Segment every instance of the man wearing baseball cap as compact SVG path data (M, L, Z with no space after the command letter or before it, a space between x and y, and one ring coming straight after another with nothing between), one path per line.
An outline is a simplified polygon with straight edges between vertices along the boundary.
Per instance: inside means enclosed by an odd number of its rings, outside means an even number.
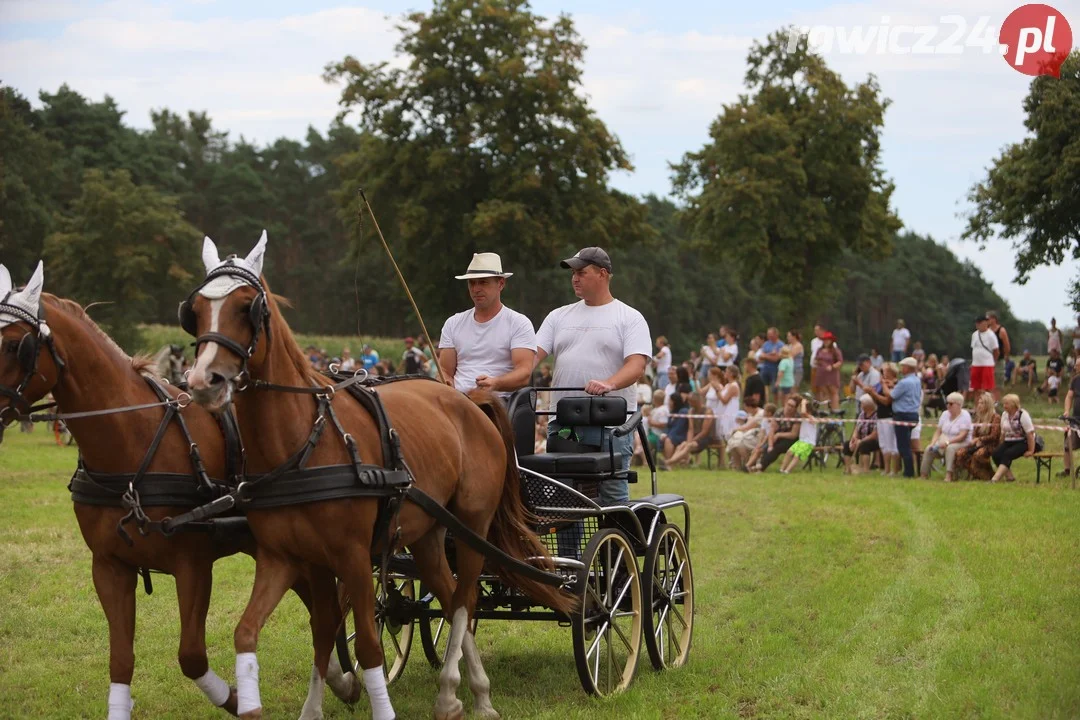
M527 317L501 304L501 294L511 273L503 272L500 255L493 253L475 253L465 274L454 277L466 281L473 307L450 317L443 326L439 342L439 362L447 382L463 392L478 388L490 390L505 398L510 392L526 385L535 363L536 339L532 323Z
M551 311L543 322L537 334L537 362L551 355L555 361L552 386L558 387L583 387L588 395L610 394L624 397L629 411L636 411L637 401L634 385L652 356L652 342L647 322L640 312L613 297L610 288L613 266L609 255L600 247L587 247L560 263L561 267L572 270L572 287L580 301ZM611 444L622 457L622 470L628 469L633 452L633 434L613 439L609 428L579 428L579 441L607 449ZM626 481L606 481L600 484L600 504L605 505L625 503L630 496ZM549 437L563 429L552 420L548 426Z
M985 315L977 315L974 321L976 329L971 338L972 362L970 377L970 390L969 395L973 398L983 391L993 392L995 388L994 368L999 355L999 345L997 335L992 331L988 329L988 320Z

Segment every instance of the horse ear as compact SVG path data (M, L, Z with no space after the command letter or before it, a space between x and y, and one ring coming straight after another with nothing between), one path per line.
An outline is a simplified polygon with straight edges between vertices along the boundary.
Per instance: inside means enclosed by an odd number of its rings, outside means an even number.
M264 229L258 242L245 259L246 263L253 269L256 275L262 275L263 262L267 241L267 231Z
M8 270L4 265L0 264L0 296L6 296L12 288L12 279Z
M43 288L43 263L40 259L34 272L26 286L12 297L18 297L24 306L36 312L39 306L41 293Z
M219 266L221 262L216 245L208 236L205 235L202 252L202 258L206 272L208 273L215 268Z

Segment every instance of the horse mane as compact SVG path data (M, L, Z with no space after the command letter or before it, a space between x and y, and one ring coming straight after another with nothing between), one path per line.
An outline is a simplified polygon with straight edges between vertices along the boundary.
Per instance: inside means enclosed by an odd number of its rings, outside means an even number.
M116 342L96 324L83 307L74 301L56 296L50 293L42 293L42 300L73 316L79 320L117 354L129 362L133 370L140 375L150 375L154 376L158 375L156 363L152 357L145 355L128 356Z
M314 369L297 342L291 329L281 312L282 307L293 307L288 299L283 296L275 295L270 289L265 277L261 277L262 284L266 292L267 302L270 309L270 324L272 334L281 340L291 362L305 380L316 382L323 385L328 384L328 380Z

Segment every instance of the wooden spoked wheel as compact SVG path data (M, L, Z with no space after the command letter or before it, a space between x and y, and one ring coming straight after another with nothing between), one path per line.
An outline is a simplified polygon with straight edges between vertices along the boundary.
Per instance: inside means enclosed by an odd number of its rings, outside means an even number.
M644 611L640 575L634 550L626 535L616 529L603 529L592 536L581 560L587 566L578 572L577 589L580 606L571 616L575 660L582 686L588 693L599 696L610 696L623 692L632 682L640 654Z
M677 526L665 523L657 528L657 533L647 551L642 579L644 597L649 608L644 617L644 634L646 646L653 666L657 670L681 667L688 658L693 633L694 597L692 568L684 537Z

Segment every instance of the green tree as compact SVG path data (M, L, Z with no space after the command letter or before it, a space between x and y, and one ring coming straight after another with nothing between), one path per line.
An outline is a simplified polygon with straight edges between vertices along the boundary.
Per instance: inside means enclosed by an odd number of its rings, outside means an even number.
M83 303L104 302L94 314L113 338L125 348L138 348L137 324L171 311L175 317L176 300L190 290L195 277L192 271L198 264L198 231L181 218L175 198L165 197L149 186L135 186L127 170L107 171L92 169L85 173L79 195L72 204L71 213L58 220L59 230L45 240L45 255L51 285L58 291Z
M648 233L642 203L608 188L608 173L632 167L619 141L595 115L580 90L584 46L566 15L548 23L521 0L437 0L430 12L410 14L399 28L402 36L396 50L408 60L404 67L364 64L351 57L327 67L326 80L343 82L343 116L355 115L361 135L360 148L339 160L343 184L339 199L349 221L357 216L357 188L364 187L417 299L433 324L468 301L464 290L447 279L462 272L475 250L499 251L506 266L518 270L513 286L532 290L517 309L535 316L552 307L546 295L557 290L555 274L533 273L534 268L553 267L561 255L585 245L616 246ZM380 275L389 277L390 267L384 263ZM374 243L364 252L379 252Z
M1017 283L1026 283L1031 271L1041 265L1062 263L1065 258L1080 259L1080 100L1080 51L1073 51L1061 67L1060 78L1045 75L1035 78L1024 101L1025 125L1031 135L1022 141L1009 145L993 163L983 181L972 187L967 198L975 207L967 216L967 228L962 236L984 244L996 236L1011 240L1016 251ZM1080 281L1079 277L1070 288L1074 308L1080 313Z
M870 259L885 257L900 223L889 207L893 185L886 180L880 162L880 134L888 101L883 99L874 76L849 88L820 56L810 51L806 37L794 38L786 30L770 35L764 44L755 43L750 52L745 82L750 92L727 106L710 127L710 141L699 151L688 154L673 168L675 191L686 204L684 217L695 240L740 275L758 278L786 300L782 315L794 322L805 322L828 303L839 278L839 261L846 251Z
M28 101L12 88L0 86L0 256L18 277L24 277L41 256L43 241L52 226L52 214L57 206L53 194L59 179L55 164L60 154L60 145L49 140L35 128L35 117Z

